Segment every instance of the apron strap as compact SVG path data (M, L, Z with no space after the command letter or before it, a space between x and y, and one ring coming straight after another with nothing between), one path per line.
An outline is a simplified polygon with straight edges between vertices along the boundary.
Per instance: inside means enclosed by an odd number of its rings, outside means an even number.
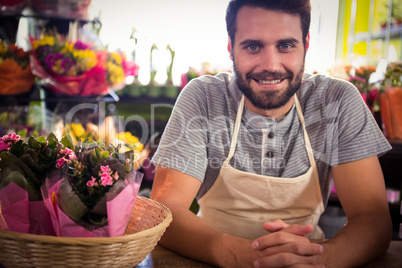
M231 141L230 150L227 158L225 161L225 162L229 162L229 160L233 157L237 143L238 135L241 123L241 122L244 106L245 101L244 100L245 98L243 93L241 98L237 113L236 119L234 127L233 136Z
M315 160L314 158L313 151L306 129L305 122L300 103L295 93L294 97L296 108L298 115L300 121L302 125L305 144L311 167L312 167L315 179L318 186L320 186L318 173ZM321 201L320 205L323 206L322 197L320 187L316 187L316 191L317 199Z
M304 138L306 146L306 149L309 155L313 155L313 152L309 138L306 130L304 117L302 111L300 103L296 95L294 95L294 97L297 113L300 121L302 125Z

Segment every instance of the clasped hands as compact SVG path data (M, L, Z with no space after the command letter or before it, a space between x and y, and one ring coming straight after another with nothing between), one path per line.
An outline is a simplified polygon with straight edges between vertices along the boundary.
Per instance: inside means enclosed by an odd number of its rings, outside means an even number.
M322 245L310 242L310 240L305 236L312 232L314 226L310 225L289 225L279 219L274 221L265 223L262 228L271 233L256 239L252 243L252 248L258 251L260 256L254 263L254 268L267 267L324 267L323 265L317 264L317 256L322 253L323 253L324 249Z

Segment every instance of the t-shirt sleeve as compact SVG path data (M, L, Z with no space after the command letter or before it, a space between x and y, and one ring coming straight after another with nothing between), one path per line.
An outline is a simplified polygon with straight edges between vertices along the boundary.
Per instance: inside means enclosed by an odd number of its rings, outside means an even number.
M353 85L345 81L335 80L333 88L343 89L342 96L339 101L339 112L337 120L338 121L337 128L334 129L334 137L337 137L333 141L331 166L358 160L375 155L381 156L392 148L379 128L370 110L369 110L360 93Z
M201 82L194 78L181 92L172 111L170 118L166 126L157 150L152 159L152 163L156 165L160 165L177 170L192 176L198 179L202 182L204 178L207 165L207 144L208 136L207 103L205 90Z

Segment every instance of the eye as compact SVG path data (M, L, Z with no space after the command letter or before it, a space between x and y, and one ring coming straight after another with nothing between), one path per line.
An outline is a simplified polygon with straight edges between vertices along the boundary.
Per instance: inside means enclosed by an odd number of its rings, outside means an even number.
M292 48L293 46L292 44L288 43L282 43L284 44L280 44L279 47L281 50L288 50Z
M259 50L260 47L257 45L250 45L246 48L249 50L254 52Z

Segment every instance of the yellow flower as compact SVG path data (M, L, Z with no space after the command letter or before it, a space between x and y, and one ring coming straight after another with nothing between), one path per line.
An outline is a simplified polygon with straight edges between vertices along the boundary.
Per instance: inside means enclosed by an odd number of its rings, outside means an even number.
M59 60L57 60L53 66L52 69L52 71L58 74L62 74L63 72L63 70L61 66L61 61Z
M81 138L86 134L85 130L81 124L77 123L71 123L71 128L75 137L80 138Z
M117 138L122 141L126 143L130 149L131 148L134 149L134 150L139 152L142 151L143 147L144 147L142 143L140 143L138 138L130 133L131 132L121 132L117 134Z
M111 63L107 63L108 77L108 81L112 84L118 84L124 81L125 77L125 74L123 69L119 66L115 65Z
M82 71L86 71L91 69L95 67L97 64L97 58L95 52L94 52L90 50L75 50L72 52L74 58L77 62L82 70Z
M33 40L32 45L33 49L37 49L40 46L46 46L44 45L54 46L55 42L55 41L54 37L46 35L44 35L38 40Z
M74 50L74 43L65 43L64 48L60 51L63 52L73 52Z
M112 60L113 61L114 61L118 64L120 64L118 65L122 64L122 59L120 54L116 52L112 52L109 54Z

